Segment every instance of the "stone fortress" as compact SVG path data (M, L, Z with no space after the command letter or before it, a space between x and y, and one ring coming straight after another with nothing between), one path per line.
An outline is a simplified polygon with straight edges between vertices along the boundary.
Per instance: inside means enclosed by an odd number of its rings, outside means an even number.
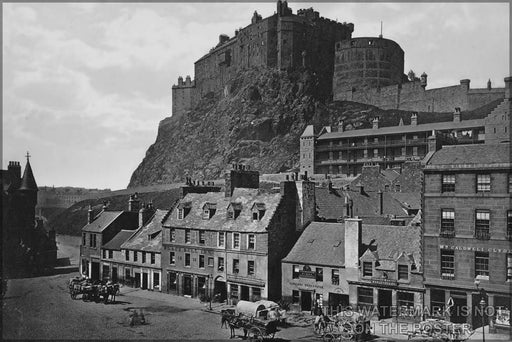
M383 109L395 109L428 112L452 112L456 106L463 111L472 110L493 101L504 97L504 88L493 89L489 80L486 89L470 89L470 79L460 80L460 84L436 89L427 89L427 74L411 78L404 74L404 52L396 42L382 37L369 37L351 38L355 26L351 23L340 23L320 16L318 12L311 9L299 9L295 15L285 1L277 0L277 11L271 16L263 19L255 10L250 25L235 31L233 38L221 33L217 45L195 62L195 79L179 77L178 84L172 86L172 116L180 116L193 108L202 97L216 95L229 95L231 82L240 71L256 67L274 68L280 70L294 70L306 68L316 73L319 77L320 86L327 90L332 99L336 101L352 101L374 105Z

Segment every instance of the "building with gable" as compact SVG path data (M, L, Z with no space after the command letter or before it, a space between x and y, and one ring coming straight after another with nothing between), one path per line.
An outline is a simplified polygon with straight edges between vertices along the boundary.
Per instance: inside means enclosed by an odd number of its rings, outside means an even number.
M496 309L487 312L495 313L499 310L510 310L512 306L510 291L512 280L512 213L511 202L512 184L510 143L495 144L445 146L429 159L424 169L424 196L422 205L423 219L423 247L425 263L424 271L426 291L425 302L432 312L443 312L448 306L451 314L447 319L457 323L470 323L474 327L481 326L482 318L478 309L483 296L486 305ZM489 318L492 324L495 319L497 324L500 318L495 315Z
M357 310L365 310L368 315L379 319L392 317L409 316L418 307L422 307L424 294L421 269L421 230L415 221L407 226L371 225L363 224L361 219L348 218L342 223L313 222L305 230L289 254L283 259L282 266L283 287L282 294L284 299L291 301L293 307L298 310L309 311L316 304L323 307L330 313L335 313L349 306Z
M80 269L82 274L92 279L102 279L101 259L103 254L102 247L109 242L122 230L135 231L139 225L139 211L140 201L136 193L130 196L128 207L128 211L109 211L106 202L101 211L95 215L92 207L89 207L87 224L82 229L82 239L80 247Z
M248 169L245 165L235 165L225 174L225 192L212 192L204 194L189 193L182 199L163 221L163 243L162 255L163 289L169 293L194 297L199 296L216 296L223 300L227 298L231 304L240 300L279 299L281 295L281 274L280 261L292 247L303 227L314 219L314 183L304 179L295 181L281 181L279 192L263 191L259 186L259 173Z
M57 249L54 230L46 231L41 220L36 217L36 211L38 188L29 160L29 155L27 152L27 161L22 177L20 163L16 161L10 161L7 170L1 170L2 200L2 230L3 246L2 251L3 269L5 276L35 274L54 267L57 259Z

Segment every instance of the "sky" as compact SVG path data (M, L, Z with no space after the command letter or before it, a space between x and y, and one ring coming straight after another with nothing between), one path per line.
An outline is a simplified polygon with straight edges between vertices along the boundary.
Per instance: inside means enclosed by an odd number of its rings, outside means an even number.
M275 2L252 3L2 3L3 66L2 117L2 169L6 168L10 160L20 161L25 165L25 153L30 151L32 168L39 186L74 186L117 190L127 187L132 173L141 161L150 145L155 142L159 122L171 114L171 88L179 76L194 75L193 63L217 44L219 34L234 35L235 30L249 25L254 10L266 18L275 12ZM425 71L428 75L428 89L458 84L461 79L471 79L471 88L484 88L489 78L494 87L504 87L503 79L510 74L510 9L508 3L342 3L296 2L290 1L289 6L294 10L312 7L325 17L342 22L355 23L353 37L378 36L383 21L383 36L397 42L405 52L405 73L412 69L418 75Z

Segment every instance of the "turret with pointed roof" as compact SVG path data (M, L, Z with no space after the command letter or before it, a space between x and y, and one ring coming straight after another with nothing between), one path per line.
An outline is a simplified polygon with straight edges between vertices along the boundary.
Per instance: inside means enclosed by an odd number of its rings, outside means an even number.
M19 190L28 191L38 191L38 189L33 173L29 160L30 155L27 151L27 163L24 172L20 188Z

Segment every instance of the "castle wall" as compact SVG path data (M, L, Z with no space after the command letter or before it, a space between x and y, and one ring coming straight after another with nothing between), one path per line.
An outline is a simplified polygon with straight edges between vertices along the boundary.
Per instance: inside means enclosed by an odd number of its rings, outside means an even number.
M194 101L195 89L195 82L189 82L180 84L180 80L177 85L173 85L172 90L172 110L173 116L178 116L192 109L195 103ZM186 80L189 81L189 79Z

